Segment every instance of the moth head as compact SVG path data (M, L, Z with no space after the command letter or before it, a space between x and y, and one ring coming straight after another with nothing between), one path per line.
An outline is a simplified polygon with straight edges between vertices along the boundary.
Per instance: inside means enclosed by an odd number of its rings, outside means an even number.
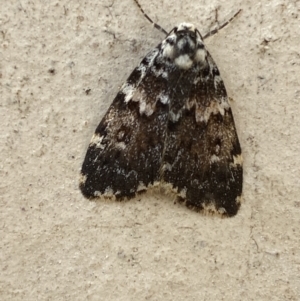
M195 64L206 64L206 59L207 53L204 46L200 33L193 24L189 23L181 23L170 32L166 38L162 43L162 55L169 61L175 64L178 68L183 69L187 69L191 68Z

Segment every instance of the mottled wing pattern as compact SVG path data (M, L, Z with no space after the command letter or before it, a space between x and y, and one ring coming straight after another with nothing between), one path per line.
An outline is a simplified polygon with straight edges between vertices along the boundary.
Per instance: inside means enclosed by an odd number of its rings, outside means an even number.
M91 198L103 195L109 197L113 196L117 198L132 197L139 191L144 190L149 186L160 180L160 170L166 127L168 108L164 98L164 93L168 87L168 82L163 76L164 65L157 71L158 66L154 63L159 53L160 45L145 57L141 63L132 73L118 94L97 128L90 144L82 167L80 187L86 197ZM149 93L151 90L160 91L160 94Z
M175 192L189 207L226 216L234 216L240 207L240 198L242 190L242 163L241 150L225 88L216 65L204 46L200 33L191 23L181 23L151 52L147 55L125 83L97 128L89 147L83 164L80 188L85 196L91 198L99 196L132 197L151 186L159 183Z
M187 71L182 71L182 79L177 85L173 93L171 102L178 103L178 98L182 98L181 90L185 91L185 98L181 100L182 106L181 117L172 121L172 116L176 115L170 109L166 143L163 162L163 181L185 201L187 206L193 208L223 215L232 216L236 214L240 206L240 198L242 191L242 165L241 150L235 127L231 109L228 103L227 95L223 81L220 76L218 68L207 51L207 63L204 68L196 64Z

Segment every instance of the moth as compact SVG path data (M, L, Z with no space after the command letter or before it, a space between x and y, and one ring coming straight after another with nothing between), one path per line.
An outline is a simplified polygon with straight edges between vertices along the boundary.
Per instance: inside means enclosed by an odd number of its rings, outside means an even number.
M146 55L139 65L135 68L116 96L97 128L89 145L81 170L80 188L84 196L90 199L101 197L114 198L118 200L129 199L150 188L159 185L173 193L190 208L200 211L218 214L224 216L234 216L240 208L243 176L241 148L226 90L218 68L205 46L203 40L215 32L211 32L203 37L194 25L189 23L182 23L167 33L162 29L166 35L165 39ZM145 16L152 21L141 9ZM162 28L155 24L158 29Z

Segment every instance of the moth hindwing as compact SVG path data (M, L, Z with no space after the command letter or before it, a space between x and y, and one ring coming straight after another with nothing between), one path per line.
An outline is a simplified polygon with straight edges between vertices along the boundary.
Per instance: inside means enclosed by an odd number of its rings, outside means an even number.
M137 66L122 87L95 131L82 166L80 187L83 195L89 198L101 197L130 198L152 186L159 184L170 189L189 207L226 216L234 216L239 209L243 178L241 149L225 87L216 64L206 49L199 31L192 24L182 23L174 28L159 45L147 54L138 67Z

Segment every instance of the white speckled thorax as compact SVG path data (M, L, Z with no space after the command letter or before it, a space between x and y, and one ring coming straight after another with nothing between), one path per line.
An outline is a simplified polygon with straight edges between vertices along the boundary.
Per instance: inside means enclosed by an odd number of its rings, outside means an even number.
M178 31L185 30L193 31L194 32L196 31L196 27L191 23L189 23L183 22L179 24L177 28Z
M162 48L163 50L162 55L181 69L187 70L197 63L201 63L206 64L207 51L205 49L204 44L201 38L200 34L194 25L190 23L181 23L172 31L162 43Z

